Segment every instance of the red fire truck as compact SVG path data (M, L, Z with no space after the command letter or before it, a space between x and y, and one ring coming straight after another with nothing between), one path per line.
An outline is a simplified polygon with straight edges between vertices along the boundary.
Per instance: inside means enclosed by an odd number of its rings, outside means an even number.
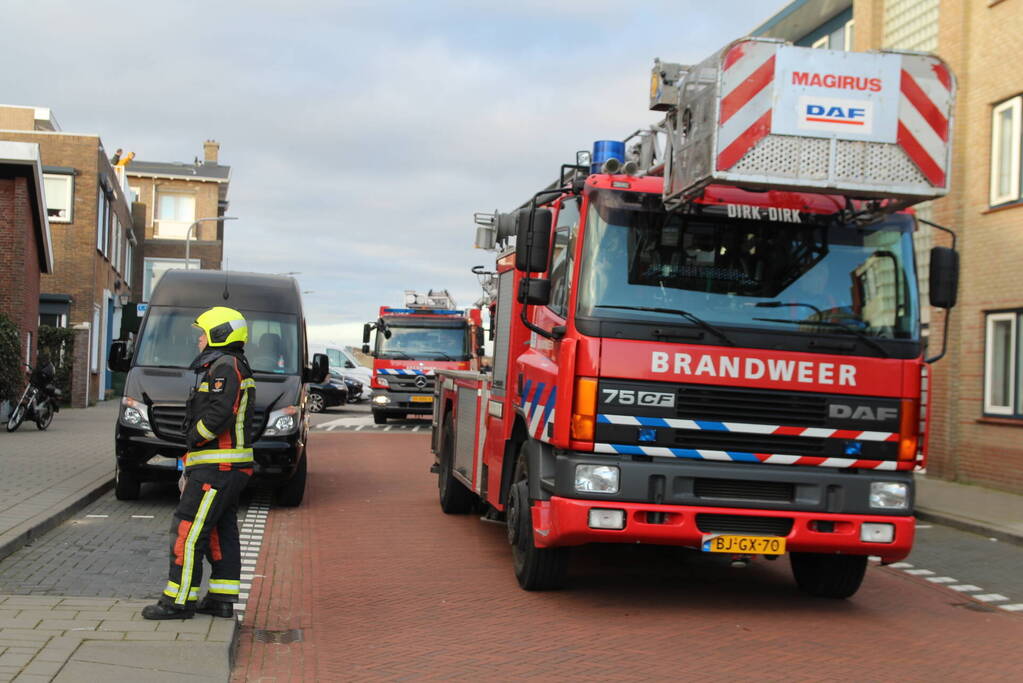
M650 108L668 112L664 121L621 142L600 142L514 212L477 216L477 246L497 249L493 372L437 371L433 442L441 508L449 514L479 509L506 523L516 578L529 591L562 585L570 547L591 543L663 543L727 555L739 567L756 557L788 554L797 585L814 595L843 598L858 590L870 555L887 564L907 557L914 537L914 468L922 463L921 373L945 351L926 357L913 239L922 224L906 207L946 194L955 79L939 58L917 54L834 52L801 48L773 40L743 38L694 67L655 63ZM946 309L955 304L959 262L953 244L930 249L929 304Z
M459 310L447 290L431 290L425 294L406 289L404 308L381 306L377 321L364 325L363 352L373 356L371 408L375 424L385 424L388 418L404 418L409 415L431 414L434 395L434 372L439 369L469 370L478 368L478 361L482 353L483 338L480 309ZM371 333L376 330L372 352L369 345Z

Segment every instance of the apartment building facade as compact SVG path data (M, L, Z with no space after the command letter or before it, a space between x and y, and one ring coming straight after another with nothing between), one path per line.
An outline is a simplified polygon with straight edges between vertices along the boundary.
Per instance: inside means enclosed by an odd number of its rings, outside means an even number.
M73 383L72 404L80 405L106 399L112 387L112 375L106 368L106 354L110 344L119 334L121 313L132 297L131 281L138 268L139 257L124 175L112 166L99 135L63 132L48 108L0 106L0 141L37 144L42 169L46 209L52 237L53 270L42 274L36 300L42 321L89 329L88 372L82 374L84 381Z
M930 351L937 351L947 321L949 354L932 368L932 413L928 474L1023 494L1023 267L1023 72L1013 67L1023 31L1023 0L796 0L753 30L752 34L784 38L806 46L857 50L896 49L930 51L942 56L956 75L958 84L950 194L920 209L923 215L956 231L961 263L959 302L946 321L942 312L932 311ZM949 243L943 235L922 232L921 246ZM841 24L842 45L833 39Z
M142 266L136 274L133 284L142 301L147 301L160 276L170 268L184 268L187 262L189 268L222 269L225 221L219 219L225 215L228 205L227 195L230 182L230 167L219 163L219 143L208 139L203 146L203 160L196 158L194 163L134 161L127 167L128 185L133 196L145 207L139 230L144 254Z

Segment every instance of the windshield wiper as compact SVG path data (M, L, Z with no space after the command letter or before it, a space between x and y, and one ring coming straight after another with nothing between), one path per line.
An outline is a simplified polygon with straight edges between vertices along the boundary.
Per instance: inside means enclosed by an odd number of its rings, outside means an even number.
M890 357L888 351L880 344L872 338L861 331L840 322L819 320L793 320L769 318L752 318L758 321L800 325L807 324L842 330L856 336L865 343L886 357ZM774 307L787 306L806 307L815 310L818 315L822 315L821 310L810 304L795 302L760 302L752 305L759 307Z
M456 360L448 354L442 351L430 351L425 353L437 354L443 357L443 359L450 361Z
M413 359L408 354L400 350L395 349L391 350L387 350L382 353L389 354L400 354L405 359Z
M736 346L735 342L730 339L724 332L714 326L691 313L682 309L677 309L656 307L634 306L606 305L595 305L596 308L627 310L643 311L678 315L701 327L710 332L731 346Z

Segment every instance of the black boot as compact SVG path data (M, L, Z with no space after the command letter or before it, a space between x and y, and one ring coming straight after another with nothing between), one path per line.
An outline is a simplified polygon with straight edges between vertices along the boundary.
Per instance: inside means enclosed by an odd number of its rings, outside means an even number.
M142 611L143 618L149 620L191 619L195 613L195 608L180 608L160 601L155 604L144 607Z
M204 597L198 604L196 608L196 612L224 618L230 618L234 616L232 603L212 599L208 597Z

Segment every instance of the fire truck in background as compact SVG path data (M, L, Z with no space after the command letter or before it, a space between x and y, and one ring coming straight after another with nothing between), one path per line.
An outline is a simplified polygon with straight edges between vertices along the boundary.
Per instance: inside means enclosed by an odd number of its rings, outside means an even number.
M434 394L434 372L439 369L476 370L483 352L483 336L480 310L476 308L465 310L458 309L447 290L430 290L425 294L406 289L404 308L381 306L377 321L364 325L363 352L373 356L371 408L375 424L386 424L388 417L402 419L409 415L431 414ZM376 334L372 350L369 344L371 334L375 330Z
M812 595L844 598L858 590L870 555L890 564L909 555L914 535L914 467L923 463L925 438L920 412L922 371L945 351L925 357L913 239L920 221L906 208L947 193L955 80L940 58L914 53L848 53L802 48L768 39L741 39L694 67L655 62L650 104L667 118L621 142L601 142L561 169L556 181L511 213L477 214L477 246L497 249L494 368L491 373L438 370L432 442L441 508L449 514L479 509L506 523L516 577L523 589L548 589L563 584L569 547L589 543L653 543L721 553L735 566L788 553L796 583ZM930 305L948 309L955 303L959 267L954 247L933 247L930 256Z

